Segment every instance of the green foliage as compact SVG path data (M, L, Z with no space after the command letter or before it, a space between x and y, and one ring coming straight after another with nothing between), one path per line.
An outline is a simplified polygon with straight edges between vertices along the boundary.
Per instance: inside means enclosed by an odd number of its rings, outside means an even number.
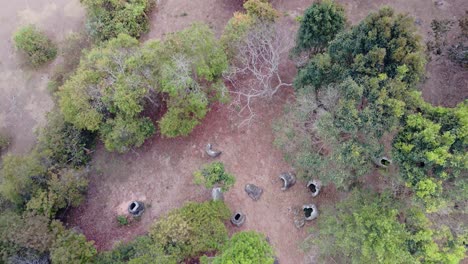
M117 222L120 224L118 225L125 226L129 224L129 222L126 215L118 215L117 218Z
M345 200L339 203L335 209L331 208L324 210L318 221L318 236L314 240L319 246L323 256L332 256L336 259L340 259L355 263L457 263L464 258L465 249L460 238L455 238L447 227L433 228L431 223L422 212L416 209L412 209L407 212L399 212L394 200L385 194L378 195L361 190L354 192Z
M220 249L222 245L227 239L227 231L223 221L227 220L230 215L230 211L223 202L213 202L198 203L187 203L184 207L172 211L167 215L154 223L149 232L151 238L161 244L167 255L177 256L178 260L180 261L186 258L196 256L201 253Z
M35 213L36 214L46 216L52 220L60 209L67 209L71 206L76 207L84 200L84 196L88 183L84 173L71 170L53 171L52 169L49 173L49 178L47 182L47 188L45 189L38 190L30 201L26 205L26 209Z
M65 229L60 222L54 222L53 227L56 237L50 249L50 256L52 263L63 264L83 264L90 263L90 260L97 254L97 250L95 249L93 241L89 242L87 241L85 236L74 231Z
M40 31L33 25L29 25L19 29L14 35L13 38L16 49L17 49L25 53L30 63L35 67L39 66L55 58L57 53L57 47L45 34Z
M330 0L325 0L318 3L313 3L305 12L301 20L300 28L299 28L297 36L295 52L307 51L314 48L318 49L322 49L327 46L329 42L333 40L338 33L344 29L346 22L344 8Z
M316 240L320 247L322 254L345 259L353 263L413 263L413 259L411 255L408 251L405 244L408 236L405 226L397 221L398 212L394 205L394 201L385 196L379 196L362 190L354 192L344 201L339 203L336 207L336 212L329 210L324 210L318 221L319 236Z
M317 176L324 184L334 183L339 187L346 188L355 180L370 171L373 165L371 161L384 155L382 139L386 134L390 134L399 127L400 120L404 117L408 93L422 74L425 62L422 56L422 48L411 21L407 16L397 15L389 8L383 8L379 12L371 14L358 25L347 31L339 33L330 44L325 53L314 56L306 67L300 70L295 80L294 86L300 93L296 102L290 105L285 117L276 126L276 145L282 149L287 160L293 163L300 176Z
M166 255L161 245L148 236L141 236L126 244L120 244L111 251L99 253L93 262L97 264L121 264L125 263L138 264L142 263L151 264L177 264L176 256Z
M247 15L255 19L257 19L263 21L275 21L279 16L279 12L275 9L272 6L268 1L260 0L249 0L245 2L243 6L247 12Z
M0 154L5 150L7 149L10 144L10 142L11 140L9 135L3 132L0 132Z
M407 184L415 190L417 199L423 203L428 211L434 211L444 204L441 200L444 188L449 192L453 192L454 184L468 168L468 158L466 154L468 147L468 102L464 102L453 108L435 107L423 101L419 93L413 93L411 97L414 113L408 115L405 120L403 128L394 139L393 146L393 155L400 167L400 175Z
M87 28L91 36L97 40L100 41L108 40L118 36L120 34L126 34L136 38L149 31L149 16L152 8L155 4L153 0L127 0L123 1L105 0L80 0L87 10Z
M229 241L224 247L221 255L215 257L211 264L254 264L256 263L269 264L274 264L274 251L271 245L266 241L265 236L253 231L242 231L244 232L239 232L233 235Z
M0 176L1 176L0 193L7 199L20 208L25 204L40 187L44 183L46 176L46 169L35 154L30 154L26 156L7 155L3 159L3 164Z
M60 111L54 110L47 114L47 125L39 130L38 143L36 148L42 157L46 157L49 163L55 166L65 166L69 165L75 167L81 166L87 164L91 158L88 153L92 146L94 139L94 134L75 128L72 124L65 122L64 118Z
M151 41L140 47L137 40L127 35L121 34L117 37L92 50L83 58L77 71L58 91L60 107L66 121L81 129L92 131L98 131L108 151L126 152L133 146L139 146L156 131L151 120L143 115L143 111L151 106L158 106L163 99L168 109L159 122L162 135L170 137L188 135L207 113L209 101L223 101L227 91L220 79L227 66L227 58L213 33L207 26L196 24L186 30L168 35L164 42Z
M225 172L224 164L221 162L213 162L206 165L199 171L194 172L194 182L199 185L203 184L206 188L210 189L216 186L221 186L223 191L228 191L231 186L235 184L235 177L231 174Z

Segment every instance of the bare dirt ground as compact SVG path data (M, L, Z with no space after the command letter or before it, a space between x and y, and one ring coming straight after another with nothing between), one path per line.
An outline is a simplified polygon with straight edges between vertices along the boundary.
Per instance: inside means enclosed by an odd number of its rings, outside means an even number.
M27 153L35 143L34 129L45 122L45 113L52 109L53 103L46 88L49 76L54 62L39 69L30 69L15 51L11 40L13 32L22 25L33 24L42 30L56 42L60 42L69 33L75 30L79 30L83 27L84 11L77 0L21 0L15 1L1 0L0 17L1 24L0 33L0 130L5 131L13 137L10 151L14 153Z
M163 139L156 136L135 152L124 155L107 153L100 145L93 160L94 171L91 175L89 192L86 202L68 215L68 225L80 228L88 238L94 240L100 250L110 249L116 241L126 241L146 232L153 221L171 209L181 206L188 201L203 201L210 198L210 192L192 183L192 173L203 164L212 161L203 153L203 146L209 141L224 152L220 158L226 165L227 170L236 175L237 181L233 189L226 194L226 201L232 210L240 210L248 215L246 223L241 229L230 227L231 232L247 229L263 232L269 237L278 254L281 264L319 263L311 256L307 256L298 249L298 245L307 235L307 226L299 231L292 223L292 210L305 203L314 202L319 206L339 200L340 196L332 187L325 188L317 198L312 198L301 182L285 193L281 192L277 174L291 169L283 160L280 152L272 146L273 136L271 130L272 120L281 115L283 102L292 95L290 91L281 94L270 103L259 106L263 112L249 130L238 130L227 106L215 105L204 121L190 137L175 139ZM33 130L45 120L45 113L53 106L45 86L54 63L39 70L27 69L12 49L11 34L20 25L32 23L45 30L54 40L61 41L68 32L81 30L83 26L84 12L77 0L23 0L13 1L1 0L0 55L0 128L8 131L15 136L10 151L17 153L27 152L35 142ZM151 31L143 39L162 37L169 32L180 30L196 21L208 23L218 35L233 12L241 8L241 0L160 0L156 9L151 16ZM446 0L440 7L428 0L361 0L357 1L337 0L345 6L350 23L356 23L367 15L370 10L375 10L385 3L402 12L407 12L421 20L420 33L426 38L432 18L458 19L468 7L466 0ZM468 96L467 72L443 59L431 61L428 66L428 80L421 85L425 99L433 103L452 106ZM128 202L135 199L145 201L149 206L141 220L127 227L118 227L115 216L125 213ZM314 1L308 0L273 0L273 5L288 16L286 25L294 31L293 17L301 14ZM253 183L265 189L260 201L253 202L243 191L245 183ZM294 67L285 66L282 73L290 79L295 73Z

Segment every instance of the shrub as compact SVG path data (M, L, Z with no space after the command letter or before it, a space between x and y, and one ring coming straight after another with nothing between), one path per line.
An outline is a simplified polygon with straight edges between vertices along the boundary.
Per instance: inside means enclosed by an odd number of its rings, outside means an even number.
M149 15L154 4L154 0L128 0L124 1L102 0L80 0L87 10L87 29L92 37L99 41L103 41L111 39L123 33L131 36L137 38L141 36L141 34L148 32L149 28Z
M188 203L182 208L171 211L169 214L155 222L151 228L149 234L152 239L162 245L164 252L168 255L177 256L179 261L210 251L219 250L224 242L227 240L227 230L223 222L229 218L230 212L226 205L222 202L216 201L201 203Z
M24 27L20 29L15 33L13 37L16 48L21 51L25 53L30 63L34 66L39 66L55 58L57 53L57 50L56 46L45 34L41 32L33 26L29 25Z
M330 0L324 0L320 2L312 4L305 12L305 13L301 20L300 27L298 31L295 51L297 52L306 51L315 48L320 50L327 46L330 41L334 39L337 33L344 29L346 22L344 9L341 5L337 4Z
M6 155L3 159L3 166L1 172L1 176L0 193L7 199L19 207L22 207L32 196L46 181L46 168L41 163L37 155L32 154L25 156Z
M248 15L254 18L261 20L271 21L271 22L275 20L279 17L279 12L275 9L272 6L268 1L258 0L248 0L243 5Z
M63 115L59 110L56 109L47 114L47 125L39 130L37 149L41 156L48 159L49 164L54 164L55 167L63 167L71 165L71 166L76 167L82 166L88 163L90 159L89 153L93 147L95 134L75 127L71 124L65 121Z
M71 263L82 264L90 263L90 261L97 253L97 251L93 244L93 241L87 241L85 236L74 231L65 229L60 222L55 221L52 225L56 237L50 249L50 256L52 263L57 264L67 264Z
M194 172L194 182L199 185L202 184L207 188L210 189L215 186L218 185L222 186L223 191L227 191L235 182L235 177L231 174L225 172L224 165L222 162L212 162L212 163L205 165L202 170Z
M211 263L214 264L245 263L252 263L273 264L275 260L274 255L274 251L271 245L266 240L264 235L253 231L243 231L233 235L226 245L223 247L221 255L215 257Z

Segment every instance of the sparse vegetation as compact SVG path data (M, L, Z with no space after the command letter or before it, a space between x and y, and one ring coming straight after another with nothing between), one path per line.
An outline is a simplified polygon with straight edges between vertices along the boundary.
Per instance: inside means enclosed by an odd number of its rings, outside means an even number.
M13 38L16 49L24 53L26 57L33 67L37 67L55 58L57 54L57 47L43 32L39 31L34 25L29 25L19 29L14 35Z
M129 224L129 223L128 219L126 215L118 215L116 219L120 226L125 226Z
M232 174L226 173L223 162L212 162L212 163L205 165L202 170L194 172L194 182L197 184L203 184L206 188L210 189L216 186L221 186L223 191L229 190L235 182L235 178Z

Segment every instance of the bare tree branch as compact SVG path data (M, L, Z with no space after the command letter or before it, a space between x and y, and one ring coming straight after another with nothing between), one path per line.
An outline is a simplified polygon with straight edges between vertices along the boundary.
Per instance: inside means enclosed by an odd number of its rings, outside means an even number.
M257 22L246 34L244 38L236 44L236 55L232 64L229 70L224 76L232 85L233 105L238 111L238 115L245 118L238 126L249 125L255 116L251 103L257 99L271 99L281 88L293 86L292 84L283 82L279 70L280 62L283 57L291 48L293 43L291 33L281 29L275 23Z

